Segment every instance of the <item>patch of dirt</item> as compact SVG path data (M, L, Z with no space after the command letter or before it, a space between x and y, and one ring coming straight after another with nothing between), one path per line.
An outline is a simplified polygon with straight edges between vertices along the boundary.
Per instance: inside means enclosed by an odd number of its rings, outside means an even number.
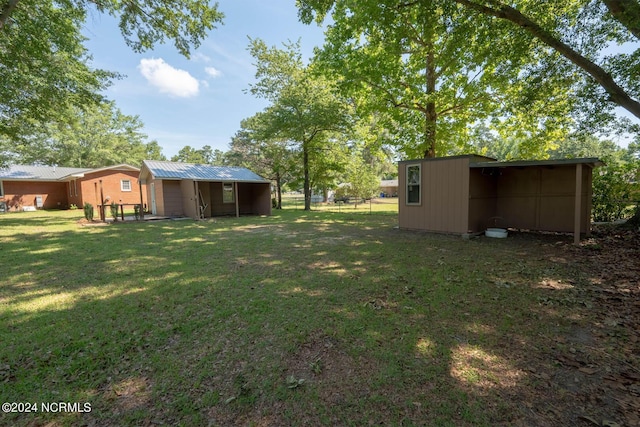
M76 222L81 226L105 226L109 225L109 223L100 221L95 219L91 221L87 220L88 219L84 218L81 219Z
M601 226L594 229L592 235L576 246L567 239L560 242L558 236L516 234L516 239L537 240L548 259L562 260L579 272L583 280L573 298L583 319L572 327L567 335L554 337L555 342L548 350L522 355L534 379L533 386L522 388L520 397L523 402L535 402L534 406L527 403L529 414L523 421L523 425L640 426L640 230L609 226ZM567 284L544 281L543 286L558 290Z

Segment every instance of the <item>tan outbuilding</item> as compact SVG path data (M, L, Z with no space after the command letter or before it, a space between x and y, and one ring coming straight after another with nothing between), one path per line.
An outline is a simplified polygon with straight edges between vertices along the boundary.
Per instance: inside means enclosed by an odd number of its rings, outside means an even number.
M500 162L488 157L473 155L399 161L399 228L466 235L477 233L493 227L574 233L574 242L579 242L581 232L588 235L590 231L592 185L592 169L604 164L596 158L586 158L557 160Z
M271 215L271 201L270 182L246 168L145 160L142 166L139 179L140 185L146 185L151 214L161 216L185 216L197 219L227 215Z

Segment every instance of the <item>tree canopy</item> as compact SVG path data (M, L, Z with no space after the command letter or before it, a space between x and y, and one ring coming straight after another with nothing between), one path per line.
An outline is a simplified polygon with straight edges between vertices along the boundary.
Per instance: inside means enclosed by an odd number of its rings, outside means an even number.
M304 181L305 209L309 211L311 204L310 156L322 148L322 141L326 142L327 133L343 130L348 121L348 110L346 101L337 95L334 81L324 76L314 73L312 67L304 65L301 57L299 43L289 43L284 45L284 49L267 46L261 39L251 40L249 51L256 61L256 76L257 82L251 85L250 92L259 97L267 99L271 103L260 115L260 126L263 138L287 141L298 145L302 154L302 160Z
M330 14L326 44L318 54L320 61L342 77L343 87L355 94L359 89L366 104L373 102L394 132L402 150L409 155L420 153L425 156L442 155L467 143L475 125L488 126L503 137L509 135L529 144L525 151L536 152L544 151L548 142L563 140L575 128L601 132L605 126L620 129L615 109L620 106L639 118L640 74L640 52L635 24L640 23L637 2L621 0L551 1L543 2L524 0L506 3L498 0L423 0L415 1L387 0L383 2L364 0L298 0L300 17L303 22L323 22Z
M46 164L73 167L95 168L123 163L140 166L145 159L164 160L160 147L156 141L147 142L147 137L142 131L143 126L138 117L123 114L112 101L94 105L86 105L84 109L74 108L75 113L62 122L52 122L40 127L39 131L7 145L6 156L15 163L32 164Z
M107 13L118 18L121 32L128 45L135 51L143 51L167 40L172 40L177 50L185 56L203 40L209 30L222 20L217 4L192 0L151 0L118 2L106 1L89 2L82 0L6 0L0 3L0 139L11 141L30 135L43 123L66 121L75 109L103 101L101 93L118 74L102 70L91 69L91 57L85 47L81 30L90 13Z

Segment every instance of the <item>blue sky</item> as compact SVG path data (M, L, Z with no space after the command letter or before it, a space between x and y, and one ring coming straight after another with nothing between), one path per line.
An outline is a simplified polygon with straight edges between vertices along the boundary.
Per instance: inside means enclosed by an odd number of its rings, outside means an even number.
M323 44L323 30L314 24L307 26L298 21L295 0L219 0L219 8L225 15L224 24L211 31L208 37L189 59L180 55L171 42L157 46L154 50L136 54L125 44L114 18L96 13L89 16L84 31L85 36L89 38L86 45L93 57L93 66L124 74L105 93L126 115L138 115L150 140L156 140L163 149L163 154L169 158L186 145L196 148L208 145L215 149L226 151L231 138L240 127L240 121L266 108L267 102L244 92L254 80L255 70L252 59L247 50L249 38L262 38L267 44L282 47L283 42L300 40L303 58L311 57L314 47Z

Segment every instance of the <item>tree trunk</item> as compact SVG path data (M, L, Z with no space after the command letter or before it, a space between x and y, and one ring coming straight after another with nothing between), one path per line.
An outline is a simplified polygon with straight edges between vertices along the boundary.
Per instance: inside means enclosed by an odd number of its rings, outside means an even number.
M583 56L532 20L514 8L498 1L492 1L496 6L492 8L476 3L472 0L453 0L459 4L483 14L510 21L561 54L575 65L580 68L595 80L609 95L609 100L624 108L638 118L640 118L640 102L634 99L621 87L616 83L611 75L598 65Z
M628 29L636 38L640 39L640 3L636 0L603 0L603 2L607 7L612 16Z
M2 30L5 26L8 19L17 5L19 0L9 0L6 5L1 8L0 13L0 30Z
M281 181L282 179L280 173L276 173L276 209L282 209L282 196Z
M426 75L426 89L427 101L425 111L425 140L426 146L424 154L424 158L434 158L436 155L436 136L437 114L435 101L432 100L432 96L436 90L436 81L435 58L432 44L430 42L429 50L427 54Z
M304 194L305 204L304 211L311 211L311 195L310 182L309 163L308 142L304 140L302 145L303 151L303 160L304 182Z

